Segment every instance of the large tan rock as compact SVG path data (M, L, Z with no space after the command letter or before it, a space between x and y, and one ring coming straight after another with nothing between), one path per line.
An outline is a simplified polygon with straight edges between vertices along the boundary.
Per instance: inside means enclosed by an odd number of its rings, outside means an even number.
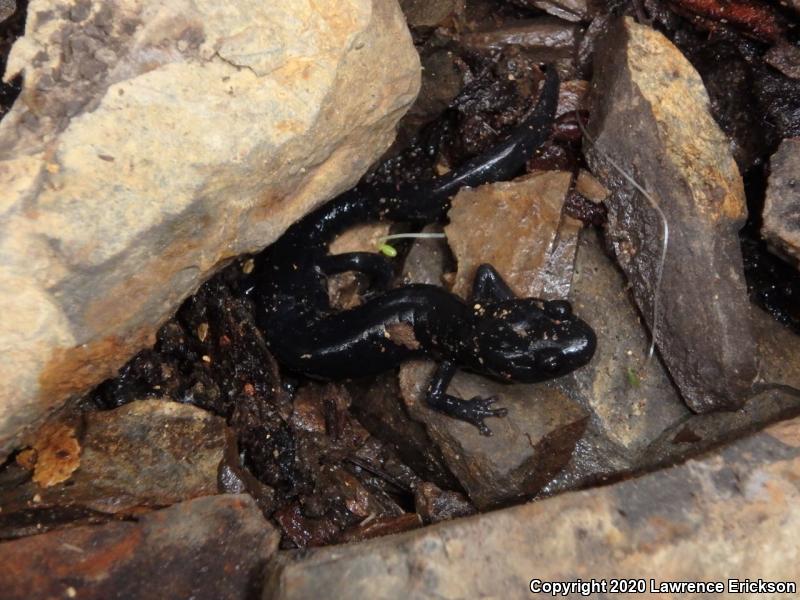
M31 0L25 34L12 49L5 78L24 73L23 93L0 125L0 315L0 349L0 457L18 442L21 433L67 399L112 374L133 352L149 343L159 323L214 270L236 254L258 250L278 237L288 225L310 209L352 185L393 140L395 123L413 100L419 85L419 63L396 0L343 0L339 2L288 2L180 0L164 3L151 0Z

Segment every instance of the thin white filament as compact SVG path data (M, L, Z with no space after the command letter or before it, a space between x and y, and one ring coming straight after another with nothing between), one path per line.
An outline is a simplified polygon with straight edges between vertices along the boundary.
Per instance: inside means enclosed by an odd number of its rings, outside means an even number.
M658 321L662 276L665 263L669 239L669 227L667 219L658 202L626 171L619 165L604 151L600 148L586 130L580 117L579 111L575 110L575 114L577 123L583 135L597 152L624 178L647 199L653 209L657 212L662 224L662 236L661 255L658 263L656 277L653 292L653 308L651 342L643 368L647 367L654 354L655 346L655 339Z
M379 240L382 243L393 239L412 238L424 239L425 238L444 238L447 236L443 233L403 233L399 234L394 234L381 237Z

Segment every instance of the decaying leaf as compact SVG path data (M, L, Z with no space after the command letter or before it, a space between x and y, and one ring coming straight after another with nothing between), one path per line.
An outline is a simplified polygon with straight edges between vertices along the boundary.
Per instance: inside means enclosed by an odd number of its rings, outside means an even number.
M51 423L42 427L34 444L32 450L35 454L33 481L43 487L49 487L67 480L80 464L80 456L81 448L76 436L75 427L62 423Z

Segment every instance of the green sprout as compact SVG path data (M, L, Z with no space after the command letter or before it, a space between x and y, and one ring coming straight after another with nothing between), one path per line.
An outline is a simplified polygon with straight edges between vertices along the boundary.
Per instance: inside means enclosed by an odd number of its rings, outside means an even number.
M378 251L388 257L393 258L397 256L398 252L393 246L387 243L388 240L408 238L415 239L444 238L446 234L442 233L405 233L401 234L394 234L382 237L377 241L379 242Z
M393 258L397 256L398 252L394 247L387 243L382 243L378 249L381 253L388 257Z
M641 383L641 379L636 371L633 367L628 367L626 372L628 384L632 387L636 388L640 387Z

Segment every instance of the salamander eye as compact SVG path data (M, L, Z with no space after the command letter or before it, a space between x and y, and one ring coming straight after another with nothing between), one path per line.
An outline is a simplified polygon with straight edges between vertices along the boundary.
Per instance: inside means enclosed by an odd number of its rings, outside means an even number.
M549 317L555 319L563 319L569 317L572 313L571 304L565 300L546 301L544 308L545 314Z

